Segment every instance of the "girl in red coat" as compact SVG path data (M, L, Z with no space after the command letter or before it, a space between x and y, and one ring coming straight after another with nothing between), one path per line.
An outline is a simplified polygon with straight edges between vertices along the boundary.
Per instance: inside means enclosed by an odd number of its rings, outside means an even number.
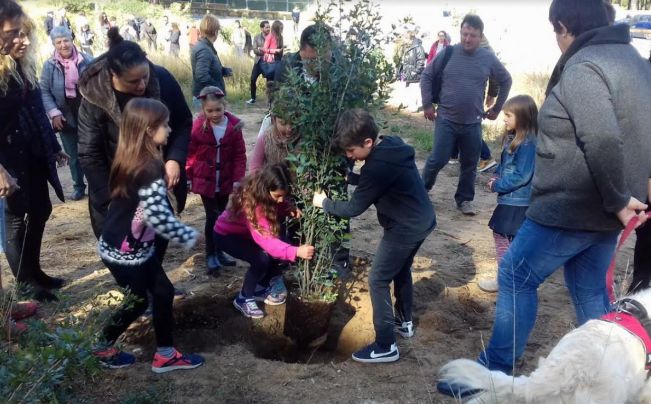
M201 91L198 97L202 106L202 111L193 123L186 167L187 175L190 182L190 191L200 195L205 210L206 220L205 226L206 258L208 274L217 276L220 266L235 266L235 261L223 253L219 247L214 244L212 229L217 218L226 207L229 196L245 175L246 163L246 153L244 139L241 131L242 123L237 117L230 113L225 111L226 103L223 92L220 88L213 86L207 86Z

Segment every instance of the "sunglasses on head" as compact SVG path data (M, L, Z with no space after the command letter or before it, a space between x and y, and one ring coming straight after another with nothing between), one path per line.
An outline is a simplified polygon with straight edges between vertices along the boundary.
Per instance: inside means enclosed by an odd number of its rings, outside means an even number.
M209 96L213 96L219 98L223 97L226 95L220 90L218 89L212 92L197 96L197 98L202 100L207 98Z

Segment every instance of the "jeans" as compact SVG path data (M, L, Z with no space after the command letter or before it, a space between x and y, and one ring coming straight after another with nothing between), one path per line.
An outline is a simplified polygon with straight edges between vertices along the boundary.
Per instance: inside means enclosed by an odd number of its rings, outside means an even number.
M65 131L60 133L60 135L64 150L70 156L69 164L71 175L73 182L74 189L79 192L84 193L86 188L84 181L84 176L78 158L78 150L77 146L78 142L78 138L77 129Z
M5 204L6 244L6 254L8 263L17 282L26 283L37 287L45 281L47 277L40 267L40 256L42 240L46 223L52 210L47 182L47 167L35 161L27 161L18 174L20 189L7 198Z
M260 75L263 75L263 72L260 66L261 61L258 61L258 62L254 64L251 75L250 83L250 87L251 99L256 99L257 89L257 80Z
M605 282L607 269L612 258L619 231L595 232L566 230L540 225L530 220L526 219L499 265L498 276L498 284L499 288L492 336L485 351L480 354L479 361L492 370L499 370L511 375L515 363L522 355L536 320L538 299L537 288L560 267L564 267L565 282L576 311L578 325L599 317L608 311L608 299Z
M216 247L213 238L214 231L213 228L218 217L224 210L228 202L228 195L215 194L214 198L208 198L204 196L201 196L202 203L204 207L206 219L204 228L205 240L206 257L213 255L218 251L222 251Z
M453 152L455 145L459 145L460 157L460 170L458 186L454 197L458 206L465 201L473 201L475 192L474 185L481 146L481 124L458 124L438 117L435 125L433 150L426 162L422 175L426 189L430 191L435 184L438 173L448 162Z
M136 301L127 300L113 316L110 322L103 330L103 340L111 346L117 339L129 326L135 320L146 311L148 304L148 291L153 298L153 310L152 314L157 346L162 347L173 347L173 330L174 326L173 309L174 289L157 258L153 256L142 265L122 265L103 260L104 263L114 277L119 286L127 288Z
M491 153L490 149L485 141L482 138L480 157L481 160L487 160L491 159ZM459 153L459 148L457 144L451 156L452 159L458 159Z
M395 341L394 329L396 317L400 321L412 321L413 287L411 268L414 257L424 240L412 243L396 243L382 238L378 247L369 275L369 284L370 294L373 311L373 321L376 337L376 342L382 345L392 345ZM395 307L391 303L391 297L389 288L392 280L394 284Z
M252 239L238 235L227 235L225 236L215 232L213 236L216 245L220 246L223 251L236 258L248 262L250 266L245 275L241 293L244 298L253 298L256 287L258 284L265 287L269 285L270 280L282 272L279 266L279 261L270 256Z

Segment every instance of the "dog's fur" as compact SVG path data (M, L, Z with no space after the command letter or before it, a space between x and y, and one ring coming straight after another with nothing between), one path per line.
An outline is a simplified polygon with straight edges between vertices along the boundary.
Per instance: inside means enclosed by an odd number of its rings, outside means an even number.
M641 341L619 325L599 320L591 320L564 336L546 358L540 358L537 369L528 376L512 377L498 371L491 371L476 362L465 359L456 360L448 363L441 369L439 378L441 382L456 383L485 391L468 398L468 403L580 403L608 404L621 403L651 403L651 382L647 383L647 372L645 368L645 351ZM651 314L651 288L630 296L641 303Z

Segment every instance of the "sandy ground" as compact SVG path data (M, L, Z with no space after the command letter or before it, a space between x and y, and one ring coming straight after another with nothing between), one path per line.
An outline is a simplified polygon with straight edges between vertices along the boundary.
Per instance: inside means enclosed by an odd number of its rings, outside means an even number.
M352 222L352 252L357 258L352 278L342 285L326 344L320 350L296 352L282 335L285 306L265 307L267 315L263 320L247 320L234 310L230 302L240 286L246 266L241 263L216 278L205 276L203 245L188 252L176 247L168 249L165 267L175 285L186 290L190 296L176 303L176 346L183 351L194 351L206 356L206 365L194 371L155 376L148 368L154 346L150 322L142 319L127 332L125 347L138 354L138 363L129 369L101 372L100 380L87 384L79 394L88 401L116 402L126 394L150 388L162 389L173 402L274 403L296 402L367 403L443 403L451 401L435 392L436 371L449 360L463 357L474 358L490 335L495 295L484 293L477 288L477 280L493 274L496 267L491 233L487 223L495 205L495 196L483 190L489 174L478 175L476 201L479 215L465 218L455 207L453 196L457 180L457 166L448 166L441 172L436 186L430 195L437 213L438 227L422 245L413 266L416 336L408 340L399 339L401 361L385 365L362 365L349 360L350 353L373 340L372 316L367 284L368 260L372 260L381 232L373 208ZM66 278L70 282L61 292L78 303L116 287L112 277L99 261L90 227L86 201L57 203L47 227L42 256L43 266L48 273ZM541 289L538 322L527 347L520 370L527 373L534 367L538 356L546 355L561 336L574 326L575 317L559 270ZM261 105L234 109L246 121L245 134L247 150L251 150L264 112ZM203 228L204 213L199 198L193 194L181 219L198 228ZM403 115L394 119L410 124L428 127L420 115ZM619 259L620 267L625 267L633 252L629 242ZM62 167L60 174L69 193L71 189L68 169ZM419 154L418 163L421 167L426 155ZM5 279L12 278L5 269Z

